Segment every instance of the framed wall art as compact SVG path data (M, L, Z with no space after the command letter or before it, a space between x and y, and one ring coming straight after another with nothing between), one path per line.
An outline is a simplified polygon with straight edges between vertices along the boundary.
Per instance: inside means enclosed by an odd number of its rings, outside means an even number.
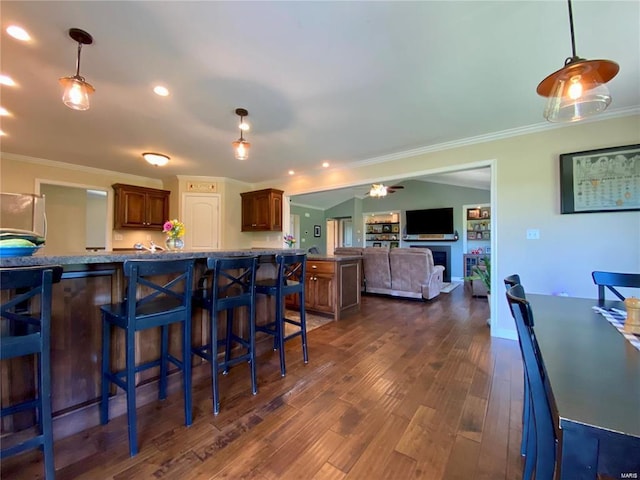
M580 152L560 154L560 184L561 214L625 211L640 211L640 145L631 145L607 148Z

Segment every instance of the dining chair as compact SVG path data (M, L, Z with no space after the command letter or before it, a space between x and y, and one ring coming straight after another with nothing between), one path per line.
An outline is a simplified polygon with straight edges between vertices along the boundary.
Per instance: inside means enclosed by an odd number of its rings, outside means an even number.
M522 420L523 428L521 442L521 455L526 457L527 449L527 443L529 432L531 409L529 387L525 372L523 370L523 385L524 390L523 401ZM517 274L513 274L504 278L504 283L507 291L512 287L521 284L520 276Z
M204 283L194 294L194 305L206 309L209 314L209 341L204 345L192 348L192 353L210 362L211 367L213 411L218 415L220 407L218 373L221 369L226 374L231 366L247 362L250 368L252 394L257 394L255 339L255 323L256 301L255 280L258 263L258 256L219 258L207 258L208 273L202 278L207 281L211 275L209 288ZM247 310L247 333L234 333L234 310L245 306ZM226 312L226 327L225 338L218 340L218 316L222 311ZM224 347L224 359L221 364L218 359L218 347ZM232 356L232 348L236 343L243 352Z
M19 401L0 410L0 418L35 409L37 415L37 434L26 438L20 433L14 435L3 435L0 453L0 460L34 448L43 449L45 479L52 480L55 476L52 421L50 341L52 284L59 282L62 274L62 266L0 268L0 287L3 292L8 291L9 295L3 297L0 313L3 325L0 329L0 360L6 360L26 356L36 355L36 382L34 398Z
M191 321L194 260L167 260L146 259L142 260L126 260L123 265L124 274L128 281L125 301L101 306L103 326L102 339L102 385L100 411L101 424L106 424L109 420L109 390L112 383L123 389L126 394L129 448L131 458L138 453L136 415L136 373L155 367L159 367L159 399L165 399L167 395L167 384L168 364L172 363L182 371L185 425L190 426L192 421L191 370ZM136 332L160 327L160 358L136 365ZM111 371L111 336L113 327L123 328L125 335L125 370ZM169 353L169 325L175 323L182 325L182 360L178 359Z
M608 289L622 301L626 298L614 287L640 288L640 273L622 273L599 271L592 271L592 277L594 282L598 287L598 300L601 304L605 299L605 287Z
M274 349L279 351L281 374L284 378L286 373L284 348L285 342L300 336L302 341L303 362L308 363L305 299L306 254L279 254L275 256L277 272L276 278L270 279L263 279L256 282L256 293L275 297L275 316L273 321L266 324L256 326L256 330L266 333L274 337ZM285 302L285 297L292 294L298 295L299 313L300 321L294 320L286 317ZM297 327L296 331L286 334L285 329L285 323Z
M528 436L527 457L523 479L553 480L556 461L556 440L552 413L543 380L544 363L539 351L535 337L531 331L533 323L533 315L530 304L525 298L524 288L520 285L515 285L507 291L506 296L514 318L528 383L533 421L529 428ZM535 458L535 467L531 466Z

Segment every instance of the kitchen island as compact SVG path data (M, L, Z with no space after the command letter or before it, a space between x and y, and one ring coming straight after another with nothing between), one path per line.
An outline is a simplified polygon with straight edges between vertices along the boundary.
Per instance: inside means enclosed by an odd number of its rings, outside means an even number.
M248 249L203 251L189 250L154 252L136 250L128 251L107 251L60 254L48 252L46 248L32 256L0 258L0 268L43 265L60 265L64 268L61 282L53 286L51 341L52 398L54 418L54 437L59 439L98 424L101 378L101 344L102 326L100 305L123 301L126 281L122 268L123 262L130 259L196 259L195 282L206 272L206 257L219 257L257 255L261 260L256 278L275 278L274 256L279 253L304 253L301 249ZM34 382L34 360L27 358L2 362L0 379L3 405L12 400L32 394ZM136 333L136 363L157 358L160 343L158 328ZM157 368L137 374L138 405L154 401L157 397ZM194 307L193 316L192 345L201 345L207 342L207 312ZM263 325L272 317L274 309L273 300L258 294L256 314L256 322ZM124 333L118 330L112 339L112 367L124 367ZM4 423L1 429L13 431L21 430L33 424L34 418L31 411L14 416L13 423ZM110 402L111 418L126 413L125 396L122 390L114 388ZM193 382L210 377L209 367L196 357L194 361ZM178 326L170 330L170 351L180 359L180 331ZM265 337L258 337L257 354L271 349L272 343ZM169 392L179 389L181 375L170 375ZM242 330L248 328L246 312L240 311L236 317Z

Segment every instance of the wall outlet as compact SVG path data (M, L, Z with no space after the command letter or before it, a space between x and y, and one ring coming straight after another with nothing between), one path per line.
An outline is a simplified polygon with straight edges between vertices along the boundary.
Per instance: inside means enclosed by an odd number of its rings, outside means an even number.
M114 235L113 237L115 241L122 241L123 239L123 235L119 233L114 233Z
M526 234L526 239L531 240L536 240L540 238L540 233L539 229L527 229Z

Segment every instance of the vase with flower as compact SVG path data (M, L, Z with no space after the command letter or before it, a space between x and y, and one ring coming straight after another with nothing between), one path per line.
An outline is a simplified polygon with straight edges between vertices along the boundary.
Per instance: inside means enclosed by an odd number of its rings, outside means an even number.
M293 247L296 242L296 240L294 236L290 234L288 234L283 237L284 239L285 244L290 248L294 248Z
M185 230L184 224L176 219L165 221L163 228L163 232L168 235L165 241L165 245L168 250L179 250L184 248L184 240L181 238L184 236Z

